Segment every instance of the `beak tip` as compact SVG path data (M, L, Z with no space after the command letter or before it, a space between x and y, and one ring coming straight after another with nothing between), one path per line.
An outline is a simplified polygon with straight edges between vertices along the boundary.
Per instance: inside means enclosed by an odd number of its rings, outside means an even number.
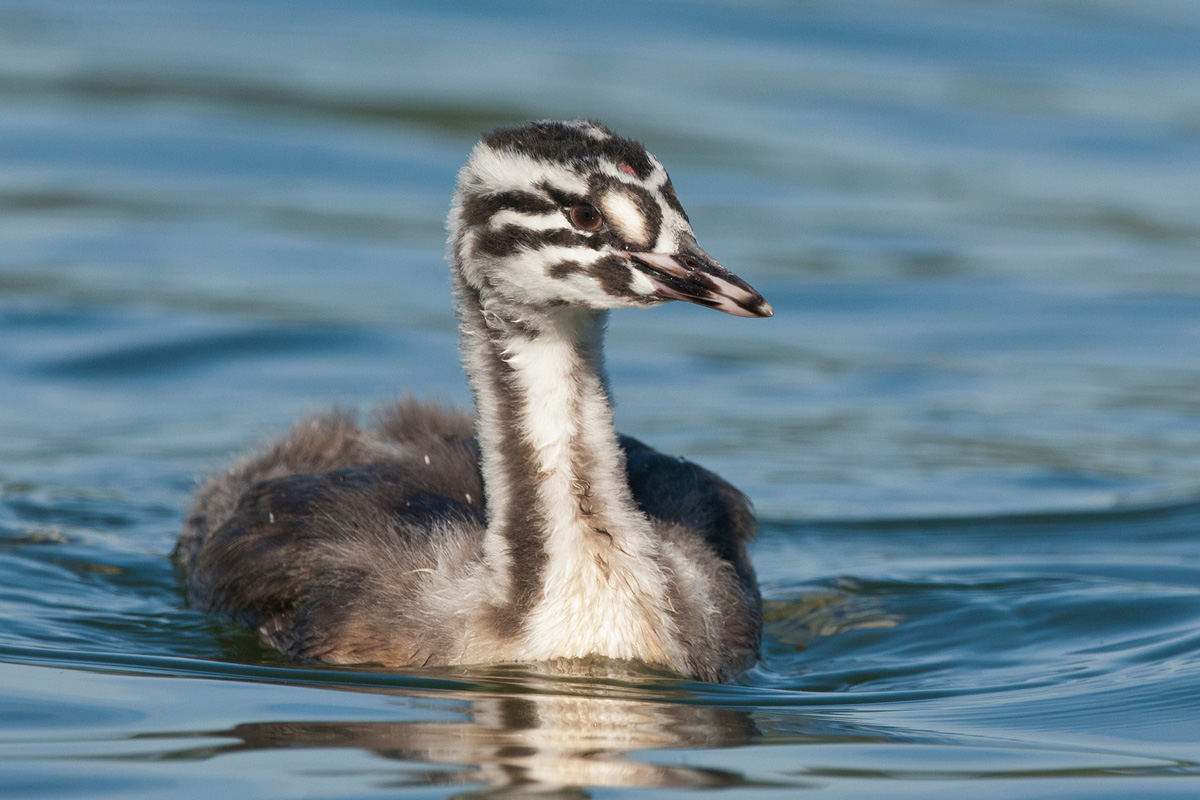
M764 297L740 278L726 270L710 257L694 246L679 255L660 252L629 252L624 255L649 278L654 296L661 299L680 300L699 304L737 316L767 318L774 316L773 307Z

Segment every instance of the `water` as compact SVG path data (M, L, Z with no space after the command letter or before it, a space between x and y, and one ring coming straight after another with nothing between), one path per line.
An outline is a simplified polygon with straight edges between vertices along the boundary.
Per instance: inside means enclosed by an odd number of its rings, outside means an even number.
M1072 798L1197 797L1200 787L1200 12L1190 0L1029 0L1014 2L496 4L156 1L0 2L0 797L581 796L883 797ZM772 300L775 319L748 322L684 306L615 315L608 349L621 429L718 470L754 498L765 526L754 552L769 609L764 659L735 686L705 686L645 668L554 675L536 666L394 672L290 665L235 626L188 609L168 555L197 478L307 412L333 404L364 407L403 391L469 401L458 367L441 228L455 171L479 132L500 123L587 114L645 142L668 166L704 246Z

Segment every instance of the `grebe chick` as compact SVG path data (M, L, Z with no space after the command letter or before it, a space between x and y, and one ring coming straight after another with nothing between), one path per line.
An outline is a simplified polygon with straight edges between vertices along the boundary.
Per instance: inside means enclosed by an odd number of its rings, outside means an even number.
M700 249L665 170L641 145L589 120L500 128L483 137L460 172L447 224L462 355L479 417L409 400L382 410L371 428L336 413L302 422L271 448L212 478L200 489L176 548L194 606L230 615L253 627L264 642L299 660L408 666L544 661L592 656L639 660L703 680L728 681L755 661L761 640L761 599L746 547L757 526L745 496L715 474L615 433L601 346L607 310L685 300L747 318L772 316L766 299Z

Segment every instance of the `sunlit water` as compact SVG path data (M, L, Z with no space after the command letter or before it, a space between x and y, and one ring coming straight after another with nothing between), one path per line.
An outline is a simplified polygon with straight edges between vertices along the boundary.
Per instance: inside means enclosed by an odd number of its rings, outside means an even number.
M548 791L566 796L643 797L718 789L734 797L1184 798L1200 794L1200 8L1188 0L820 3L394 4L188 0L0 3L0 797L423 797ZM590 115L646 143L667 165L704 246L771 299L774 320L740 320L688 306L615 315L608 349L621 429L718 470L754 498L765 527L754 552L768 605L764 659L732 687L702 685L650 670L603 664L393 672L290 665L235 626L187 608L168 555L197 478L307 412L332 404L363 407L405 391L469 402L457 361L441 228L455 172L480 132L500 123Z

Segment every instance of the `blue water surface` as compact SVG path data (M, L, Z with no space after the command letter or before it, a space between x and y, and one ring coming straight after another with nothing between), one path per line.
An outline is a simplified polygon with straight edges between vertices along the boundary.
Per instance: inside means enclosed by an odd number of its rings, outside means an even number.
M868 3L668 0L598 4L165 0L0 0L0 797L673 797L712 792L731 797L1193 798L1200 794L1200 5L1184 0L908 0ZM682 305L613 315L608 350L621 430L717 470L753 498L764 526L753 552L768 607L763 660L732 686L705 685L637 666L564 674L533 665L397 671L291 664L236 625L188 608L169 554L197 480L303 415L332 405L364 409L409 391L466 405L444 257L443 222L456 171L481 132L500 124L587 115L645 143L667 166L704 247L768 296L775 318L745 321Z

